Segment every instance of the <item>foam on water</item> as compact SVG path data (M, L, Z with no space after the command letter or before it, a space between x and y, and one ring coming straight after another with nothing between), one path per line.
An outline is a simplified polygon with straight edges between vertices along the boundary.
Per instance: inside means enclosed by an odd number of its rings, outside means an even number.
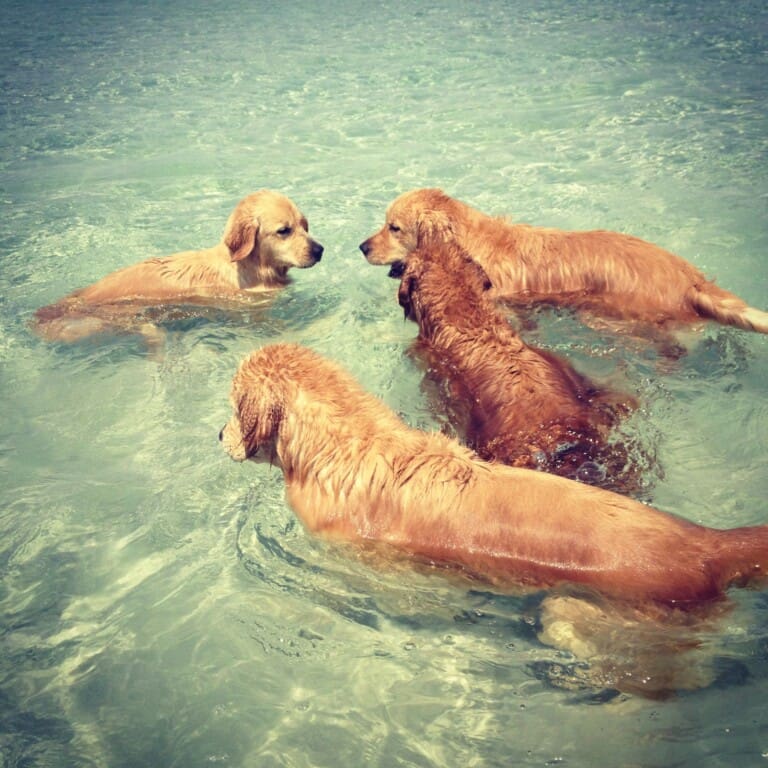
M354 549L330 546L307 536L285 503L278 470L232 464L218 446L232 374L241 358L260 343L300 341L339 361L410 423L428 429L442 425L417 361L408 352L416 327L403 321L393 281L365 263L356 245L380 226L390 199L413 186L438 186L490 213L571 229L610 228L630 232L678 252L754 305L768 310L766 9L762 3L588 2L389 3L384 9L347 0L326 3L77 2L64 6L8 0L0 33L0 383L0 542L2 627L0 753L9 765L468 765L757 765L767 759L768 600L760 593L735 594L732 613L696 634L700 644L684 658L716 682L663 703L609 691L617 676L656 674L660 667L643 652L671 639L621 635L599 666L605 691L575 658L538 640L542 596L499 596L403 563L384 568ZM662 362L646 345L581 325L574 317L544 310L527 339L570 357L581 371L635 391L643 406L627 428L657 457L648 479L653 504L721 528L767 522L768 348L765 337L709 326L680 362ZM261 187L276 188L296 200L326 251L261 313L203 312L170 318L162 356L132 338L101 338L71 346L43 343L26 326L36 308L140 258L215 244L237 199Z

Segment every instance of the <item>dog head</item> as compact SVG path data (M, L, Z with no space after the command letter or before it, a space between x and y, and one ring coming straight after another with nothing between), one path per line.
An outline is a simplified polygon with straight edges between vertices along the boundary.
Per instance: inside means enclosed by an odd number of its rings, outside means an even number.
M285 273L291 267L304 268L311 267L320 260L324 249L322 245L309 237L307 219L290 199L274 191L262 190L246 197L240 201L228 219L223 236L223 241L229 250L232 262L251 260L264 269L272 268L277 273Z
M491 283L484 270L464 250L454 243L435 242L431 237L424 245L413 252L407 262L402 264L398 294L398 302L403 309L406 318L421 324L430 308L446 308L453 312L464 312L467 304L478 304L483 294L491 288Z
M393 265L389 276L396 277L401 276L401 264L408 261L411 254L424 243L425 238L446 242L455 240L452 211L455 201L438 189L419 189L405 193L394 200L387 209L384 226L376 233L360 244L359 248L370 264L377 265Z
M407 264L402 261L401 277L397 295L399 304L403 309L405 319L418 323L421 315L419 297L419 288L421 279L424 273L428 268L424 261L417 256L410 259Z
M276 442L284 411L285 395L280 375L269 355L270 348L266 347L253 353L241 363L233 379L230 397L233 412L230 419L220 432L219 438L230 457L235 460L275 461Z

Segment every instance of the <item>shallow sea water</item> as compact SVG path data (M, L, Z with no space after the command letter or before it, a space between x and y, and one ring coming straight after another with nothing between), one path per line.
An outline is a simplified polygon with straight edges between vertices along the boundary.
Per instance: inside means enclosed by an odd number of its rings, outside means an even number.
M232 374L245 353L268 341L297 340L339 361L413 425L433 430L441 425L409 349L416 327L404 323L385 269L367 266L356 246L382 224L386 204L407 189L435 185L487 212L569 229L607 228L630 232L676 251L759 308L768 309L767 8L760 2L584 2L390 3L380 8L347 0L325 3L74 2L66 6L5 0L0 37L0 378L3 394L0 406L0 761L5 766L711 766L768 766L768 595L734 592L732 612L700 635L699 656L713 658L715 682L659 700L594 683L577 660L536 637L541 596L504 596L401 564L387 568L307 536L284 501L281 475L265 466L233 464L218 446ZM644 345L584 327L569 315L543 311L528 339L567 355L588 375L624 382L644 403L631 428L655 454L647 495L655 505L708 525L726 527L767 522L768 338L713 326L704 327L688 356L670 365ZM236 200L264 186L294 198L327 251L320 265L302 272L259 317L214 312L170 321L163 355L151 354L136 337L103 337L69 346L42 342L26 326L35 309L119 267L156 255L214 244ZM620 633L611 658L622 660L643 641ZM623 678L650 675L641 656Z

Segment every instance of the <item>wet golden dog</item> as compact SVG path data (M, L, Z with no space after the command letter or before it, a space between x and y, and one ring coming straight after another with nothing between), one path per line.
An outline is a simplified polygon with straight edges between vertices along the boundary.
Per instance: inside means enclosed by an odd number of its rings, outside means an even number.
M73 341L96 332L119 329L142 330L147 307L187 303L230 304L287 284L289 268L309 268L320 260L324 247L309 237L307 219L290 199L274 191L262 190L246 197L239 202L227 221L221 242L210 248L183 252L160 258L153 258L119 270L51 305L38 309L32 325L40 335L50 340Z
M383 403L363 390L351 376L335 364L296 344L266 345L245 359L235 374L231 392L233 415L219 434L224 448L233 459L271 461L283 470L289 504L309 531L338 541L375 543L425 561L452 568L499 587L545 588L568 584L594 589L611 598L662 605L692 606L721 597L730 586L757 585L765 579L768 562L768 525L721 530L700 526L617 494L546 473L485 462L445 435L409 428Z
M420 326L417 348L428 360L431 372L447 383L449 410L464 426L453 424L482 458L516 466L540 469L620 491L639 491L639 475L624 444L610 439L619 420L637 406L633 397L600 389L558 355L526 345L486 293L491 284L482 269L455 243L436 242L423 245L410 255L400 283L398 298L406 316Z
M741 298L717 286L687 261L659 247L632 236L609 231L565 231L516 223L487 215L437 189L419 189L401 195L388 206L384 227L359 246L370 264L394 264L407 261L426 233L460 244L487 272L496 297L523 305L543 301L587 311L594 315L666 328L707 320L768 334L768 313L748 306Z

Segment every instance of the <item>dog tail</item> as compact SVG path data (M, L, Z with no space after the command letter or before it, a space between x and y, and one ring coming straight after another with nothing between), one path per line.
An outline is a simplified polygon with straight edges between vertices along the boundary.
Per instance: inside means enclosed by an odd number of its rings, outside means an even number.
M768 525L751 526L727 530L717 531L717 543L713 562L722 590L732 586L741 587L760 587L768 583Z
M714 320L720 323L759 333L768 334L768 313L749 306L742 299L709 283L702 288L697 286L691 289L689 296L693 308L700 316Z

